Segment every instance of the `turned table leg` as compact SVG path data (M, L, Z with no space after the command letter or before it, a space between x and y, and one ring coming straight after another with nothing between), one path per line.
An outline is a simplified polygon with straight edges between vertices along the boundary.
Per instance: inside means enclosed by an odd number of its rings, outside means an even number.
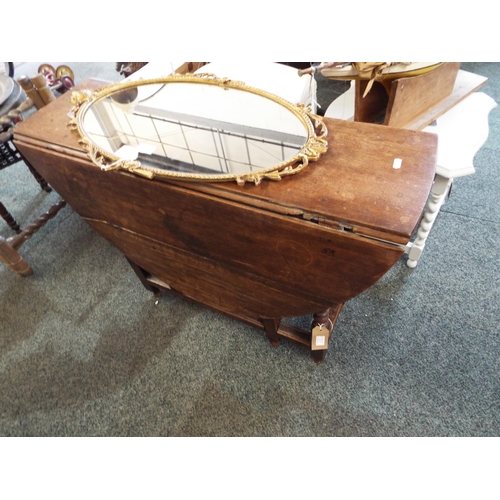
M323 362L328 348L328 342L333 329L333 324L330 318L331 311L330 307L324 311L319 313L314 313L310 328L311 330L311 354L315 362L319 364Z
M32 174L33 176L39 184L42 190L43 190L48 193L52 192L52 189L48 184L43 177L41 177L38 173L31 165L26 162L28 168Z
M127 260L133 270L143 285L147 290L151 292L157 297L162 296L162 290L159 288L151 284L148 280L148 276L145 270L126 257Z
M280 341L278 334L278 329L280 324L280 320L275 318L268 319L261 319L268 339L271 343L275 347L279 345Z
M282 337L309 347L311 350L311 355L314 361L319 364L323 362L328 348L328 343L339 315L343 307L343 304L339 304L313 315L312 321L309 330L304 329L282 322L281 318L262 318L258 320L265 330L267 338L273 346L278 346Z
M40 185L41 189L48 193L52 192L52 188L49 186L47 182L38 172L28 161L20 152L21 157L31 173L38 183Z
M440 210L451 187L453 180L437 175L433 185L428 203L419 227L415 241L409 244L406 251L408 255L407 266L411 268L415 268L422 254L431 229Z
M21 229L18 223L17 222L3 204L0 201L0 216L6 221L10 228L14 230L16 233L20 233Z
M28 276L32 274L32 269L29 265L20 255L17 251L20 247L36 233L51 219L66 205L65 201L61 200L50 208L49 210L33 222L29 224L20 232L15 236L6 240L0 236L0 259L8 265L15 272L24 276Z
M339 304L322 312L314 314L311 324L311 354L315 362L319 364L323 362L328 348L328 343L337 320L340 313L343 308L343 304Z
M0 260L7 264L14 272L23 276L28 276L32 274L32 269L30 266L21 256L9 243L9 242L0 236Z

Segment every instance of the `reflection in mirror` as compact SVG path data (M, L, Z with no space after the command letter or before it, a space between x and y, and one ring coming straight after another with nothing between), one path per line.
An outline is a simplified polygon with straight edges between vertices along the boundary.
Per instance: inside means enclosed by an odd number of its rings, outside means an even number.
M248 180L258 184L264 178L278 179L300 170L326 150L326 129L318 117L279 98L236 82L218 80L210 75L185 76L178 75L164 79L116 85L98 92L89 100L77 95L75 99L77 118L74 122L96 163L105 169L122 168L151 177L155 175L193 180L213 181L234 179L241 184ZM320 127L321 135L315 133Z

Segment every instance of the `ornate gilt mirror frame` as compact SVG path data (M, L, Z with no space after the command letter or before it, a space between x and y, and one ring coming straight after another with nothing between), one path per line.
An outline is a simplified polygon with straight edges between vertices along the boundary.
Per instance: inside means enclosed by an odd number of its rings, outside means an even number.
M206 182L236 181L240 186L248 182L254 182L257 186L263 179L280 180L285 176L296 174L308 166L309 162L318 160L321 155L327 151L328 144L326 140L327 130L321 118L311 112L308 107L293 104L277 96L262 90L248 86L242 82L219 78L211 74L175 74L167 77L145 80L131 81L105 86L93 92L87 91L74 91L71 97L72 107L72 117L68 125L70 129L79 133L81 144L94 164L105 170L120 169L149 178L157 177L178 180ZM298 153L287 159L271 166L267 166L257 171L241 173L220 173L212 175L171 171L146 165L135 159L125 159L101 148L87 135L84 125L84 118L88 110L95 103L113 95L142 86L149 85L161 86L175 83L202 84L249 92L273 101L285 108L301 122L304 128L304 143Z

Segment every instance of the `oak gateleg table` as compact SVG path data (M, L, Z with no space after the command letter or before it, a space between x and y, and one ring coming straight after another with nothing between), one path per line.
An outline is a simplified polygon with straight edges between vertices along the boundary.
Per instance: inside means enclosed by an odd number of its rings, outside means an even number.
M14 143L22 154L60 196L94 229L123 253L144 285L153 293L177 293L264 330L274 346L284 337L310 347L313 360L319 363L324 360L329 337L344 303L358 295L378 281L400 258L423 213L433 182L436 165L437 138L432 134L370 124L324 118L328 131L328 151L299 174L276 181L264 181L260 184L202 183L145 178L120 170L104 171L91 162L79 142L79 135L67 127L71 93L66 93L19 124L15 130ZM313 315L311 330L302 330L286 323L285 318ZM94 90L107 83L91 78L77 88ZM312 340L326 332L326 341Z

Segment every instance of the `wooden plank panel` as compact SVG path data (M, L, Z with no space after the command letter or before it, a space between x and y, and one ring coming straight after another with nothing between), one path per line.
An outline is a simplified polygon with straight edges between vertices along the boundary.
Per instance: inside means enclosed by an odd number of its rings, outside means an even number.
M434 178L437 144L436 135L419 133L362 123L350 123L325 118L329 133L329 151L298 175L286 178L279 182L265 181L260 186L248 185L241 187L233 183L220 183L211 187L213 196L226 197L239 197L241 203L254 204L258 200L279 212L299 209L311 215L355 226L362 232L364 228L386 234L386 238L399 243L410 237L423 211ZM78 135L66 128L70 106L68 92L15 127L15 143L27 142L35 140L55 150L64 151L68 154L82 154L82 149L78 142ZM91 88L100 86L103 82L87 81L80 88ZM392 169L394 158L403 158L402 168L398 170ZM197 190L197 185L193 183L188 189Z
M398 79L392 82L385 120L385 125L396 127L405 127L412 120L450 95L451 95L460 65L460 63L446 63L438 68L423 75Z
M461 70L459 70L452 93L435 105L430 107L421 114L408 122L404 128L411 130L421 130L445 113L464 99L481 88L487 82L487 78L482 76Z
M87 220L91 226L115 246L132 261L167 284L176 291L181 293L187 297L220 311L236 316L244 315L255 318L264 317L288 317L310 314L325 307L323 301L300 291L234 268L227 263L214 261L192 253L183 251L130 232L122 230L99 221Z
M58 154L23 145L21 149L29 161L36 163L39 171L62 197L83 217L97 221L105 221L108 225L150 238L160 245L226 265L236 272L246 273L271 282L274 288L281 286L300 289L301 293L314 297L326 304L345 302L370 286L384 274L404 252L401 248L323 226L313 222L264 211L166 183L140 178L118 171L104 172L83 160L68 158ZM154 275L158 271L138 261L128 249L124 254ZM148 244L144 243L144 252L148 252ZM118 244L116 237L112 243Z

